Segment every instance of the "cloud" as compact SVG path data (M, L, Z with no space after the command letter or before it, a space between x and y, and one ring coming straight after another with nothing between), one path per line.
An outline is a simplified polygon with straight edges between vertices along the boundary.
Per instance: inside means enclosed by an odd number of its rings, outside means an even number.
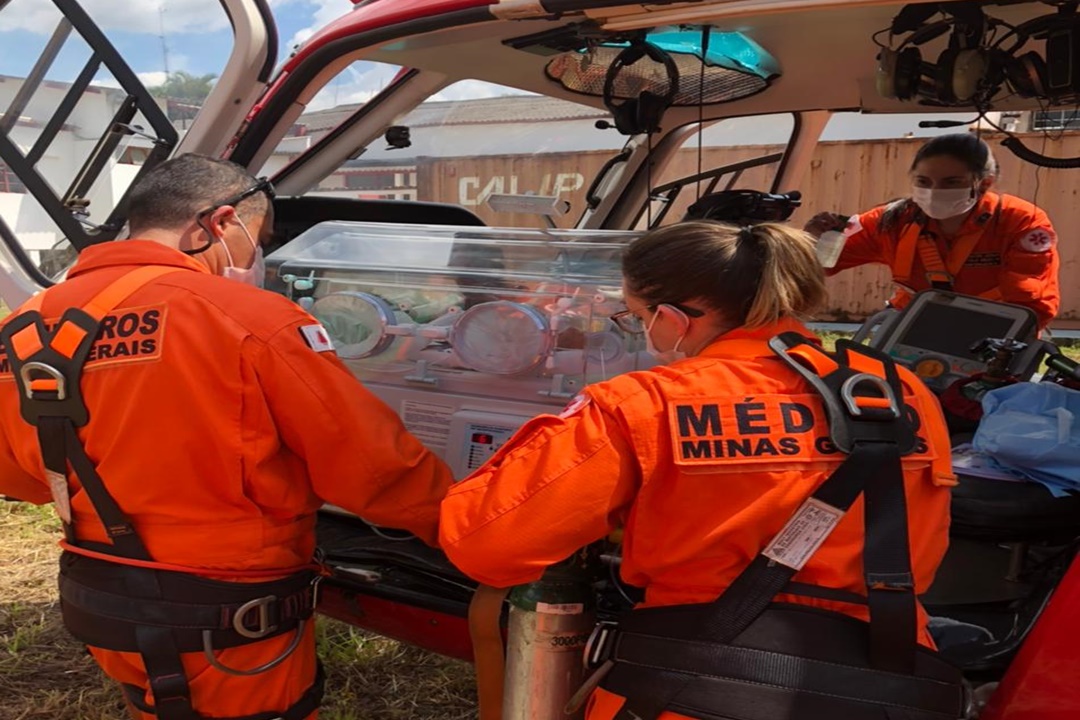
M298 30L288 41L285 45L286 50L290 50L294 47L305 42L318 30L337 18L350 12L355 6L352 0L303 0L305 6L314 7L311 23L307 26ZM298 0L283 0L283 4L295 2Z
M464 100L536 94L487 82L475 80L463 80L452 84L435 95L430 99L437 101L460 101Z
M150 88L163 84L166 80L167 76L164 70L146 70L144 71L136 71L136 76L145 87ZM189 57L178 53L169 53L169 72L186 71L189 66ZM120 88L120 84L108 70L102 69L93 80L94 85L112 88ZM160 68L160 59L156 59L156 63ZM198 75L200 73L192 73Z
M390 83L400 70L397 66L358 60L347 67L318 92L308 105L308 111L328 109L336 106L366 102Z
M228 17L217 0L153 0L136 4L142 10L133 10L133 4L107 0L84 0L81 4L93 20L105 31L120 31L160 35L163 24L166 34L213 32L229 26ZM4 10L4 31L20 30L43 34L51 33L60 19L60 12L53 4L36 0L13 0Z
M401 69L396 66L365 61L356 61L317 93L307 107L308 112L329 109L337 106L363 103L368 101L387 86ZM532 93L477 80L463 80L453 84L431 97L431 101L459 101L519 95L528 95Z
M139 79L147 88L158 86L164 84L167 78L165 71L151 71L149 72L142 72L136 73Z

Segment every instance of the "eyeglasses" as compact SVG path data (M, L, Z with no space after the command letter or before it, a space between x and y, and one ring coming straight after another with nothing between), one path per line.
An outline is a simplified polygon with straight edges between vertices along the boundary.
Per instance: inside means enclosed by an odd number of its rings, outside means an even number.
M661 305L668 305L677 309L692 318L698 318L705 315L704 311L678 303L668 303L651 304L636 310L628 309L611 314L608 318L621 330L630 334L644 334L646 327L645 322L635 314L641 310L655 311Z
M206 233L209 240L205 245L197 249L183 250L184 253L193 256L207 251L212 245L212 234L205 222L207 217L221 207L230 206L234 207L246 199L261 192L271 201L276 197L273 185L267 177L258 178L254 185L207 208L198 212L195 217L196 222Z
M265 194L269 201L275 199L276 195L273 185L267 177L258 178L254 185L241 192L227 198L199 212L196 217L200 220L206 216L212 213L221 207L230 206L234 207L244 200L261 192Z

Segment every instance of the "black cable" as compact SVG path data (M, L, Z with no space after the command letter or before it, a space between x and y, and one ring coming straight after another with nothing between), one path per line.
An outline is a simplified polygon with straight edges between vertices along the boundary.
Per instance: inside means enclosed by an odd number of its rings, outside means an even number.
M703 113L704 99L705 72L711 27L707 25L702 25L702 38L701 65L699 75L698 120L698 138L697 171L699 178L696 184L696 201L701 199L701 175L703 171L703 151L704 117Z
M879 47L883 49L890 49L892 45L885 45L878 39L880 35L891 32L889 28L887 28L878 31L872 34L871 39L875 44Z
M652 181L652 164L653 160L652 155L652 135L651 131L647 136L646 176L647 186L647 229L652 230L652 204L653 200L652 195L653 186Z

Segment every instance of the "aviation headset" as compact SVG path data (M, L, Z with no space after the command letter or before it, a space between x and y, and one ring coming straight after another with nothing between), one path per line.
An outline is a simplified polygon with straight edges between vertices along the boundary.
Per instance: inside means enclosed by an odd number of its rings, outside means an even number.
M612 62L607 71L603 92L603 102L612 114L617 130L626 135L658 132L663 114L674 102L679 90L679 73L675 61L667 52L639 37L632 41ZM615 103L614 86L619 72L646 57L663 65L667 76L667 93L657 94L644 89L638 97L628 99L619 104Z
M988 19L978 4L966 1L949 3L908 5L895 17L889 31L890 35L910 34L896 49L883 48L878 56L877 89L882 96L902 100L921 98L933 104L948 105L967 104L982 90L994 95L1005 81L1020 96L1053 99L1076 96L1080 91L1080 77L1073 77L1072 67L1074 47L1080 50L1080 24L1074 10L1064 7L1056 13L1033 19L1013 29L1009 35L1017 38L1010 48L1002 49L999 42L990 47L984 41ZM924 61L919 46L950 32L949 44L934 64ZM1017 51L1029 39L1046 39L1046 58L1033 50L1017 56ZM944 19L929 21L939 13L945 15Z

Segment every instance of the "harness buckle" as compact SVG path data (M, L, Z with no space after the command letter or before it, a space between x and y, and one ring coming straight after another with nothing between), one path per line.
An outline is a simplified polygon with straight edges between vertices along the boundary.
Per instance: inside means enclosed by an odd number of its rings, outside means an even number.
M955 279L955 278L952 274L945 270L930 270L925 273L925 278L932 286L943 285L952 285Z
M867 373L858 373L846 379L841 386L840 391L841 397L849 413L854 417L859 419L894 420L901 418L898 402L889 383L883 378ZM881 397L861 395L855 395L857 387L868 383L881 393Z
M615 650L615 640L618 634L618 623L606 620L596 624L586 644L584 652L584 662L587 669L596 669L613 658Z
M35 390L43 390L47 392L55 391L58 395L54 400L61 401L67 399L66 378L60 371L48 364L36 361L31 361L23 364L19 371L27 399L32 400L40 399L35 396ZM47 375L51 378L34 380L30 375L34 370ZM55 388L50 388L35 387L35 383L43 383L55 383Z
M243 604L236 612L232 621L233 628L238 634L251 639L260 639L277 629L277 625L271 625L269 610L270 604L278 600L274 594L262 597L254 599ZM251 630L249 623L250 618L257 622L257 629ZM251 617L253 613L257 613L254 618Z

